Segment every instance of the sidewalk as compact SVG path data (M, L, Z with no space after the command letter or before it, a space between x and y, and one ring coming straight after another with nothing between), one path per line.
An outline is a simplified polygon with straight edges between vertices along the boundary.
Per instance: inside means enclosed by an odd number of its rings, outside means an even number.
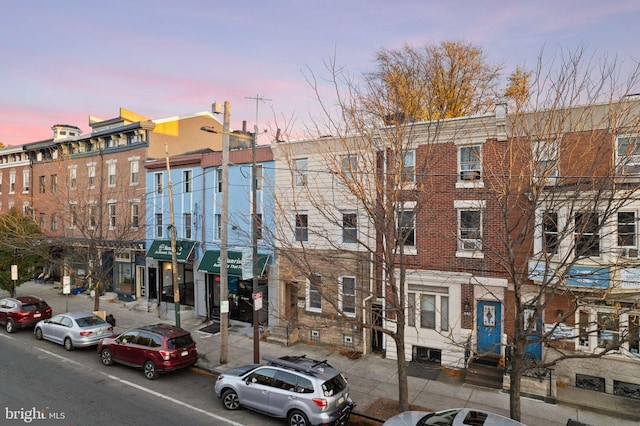
M260 356L306 355L311 358L325 360L343 371L349 382L352 398L356 404L355 411L369 416L379 398L397 399L397 376L396 361L384 358L376 354L368 354L354 360L340 354L337 350L320 346L297 344L288 347L260 341ZM543 425L565 425L570 418L593 426L608 425L637 425L640 420L640 402L630 399L573 388L558 389L558 404L551 404L528 398L522 398L522 422L530 426ZM505 415L509 414L509 394L498 390L488 389L464 384L460 378L448 376L442 372L435 381L409 376L409 388L410 404L434 410L472 406ZM253 331L251 327L233 323L228 336L228 364L220 364L220 335L199 331L209 323L203 323L201 318L189 318L181 317L180 326L190 331L196 342L200 357L197 366L210 372L219 373L240 364L253 363ZM85 294L63 296L60 284L47 284L31 281L18 286L17 295L36 295L45 299L53 309L53 314L75 310L93 310L94 301ZM135 302L126 303L101 299L99 308L116 317L116 332L120 333L131 327L158 322L175 324L174 311L170 309L160 318L158 312L141 311ZM0 297L8 296L7 292L0 290Z

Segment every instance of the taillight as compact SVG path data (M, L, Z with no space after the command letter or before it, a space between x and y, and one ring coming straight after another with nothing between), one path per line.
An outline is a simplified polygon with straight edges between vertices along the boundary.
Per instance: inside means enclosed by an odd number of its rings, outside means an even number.
M17 312L18 316L22 317L26 317L29 316L30 313L26 311L19 311Z
M108 327L107 331L108 330L109 331L113 331L113 327L112 326Z
M172 354L168 351L160 350L159 352L163 359L163 360L168 361L170 358L170 354Z
M326 399L317 398L313 398L313 402L319 407L324 409L325 408L326 408L328 404Z
M83 336L88 336L92 334L92 331L82 331L78 334L80 334L80 336L85 337Z

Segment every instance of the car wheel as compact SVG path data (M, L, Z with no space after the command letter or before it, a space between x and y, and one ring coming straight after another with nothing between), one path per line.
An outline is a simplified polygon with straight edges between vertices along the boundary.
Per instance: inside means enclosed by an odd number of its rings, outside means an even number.
M13 333L15 330L14 324L12 320L8 318L5 326L8 333Z
M113 360L112 355L109 349L103 349L100 354L101 362L102 360L103 365L108 366L114 365L113 364Z
M304 413L298 410L292 410L294 411L290 412L287 418L287 424L290 426L305 426L310 425L309 421Z
M70 338L68 337L64 339L64 348L68 351L74 350L73 349L73 344Z
M143 368L145 377L150 380L155 380L158 376L158 374L156 366L153 362L149 360L144 363Z
M42 340L43 338L43 334L42 329L38 327L35 331L35 336L37 340Z
M237 394L234 390L228 389L223 392L222 397L222 402L225 409L232 410L237 410L240 406L239 399Z

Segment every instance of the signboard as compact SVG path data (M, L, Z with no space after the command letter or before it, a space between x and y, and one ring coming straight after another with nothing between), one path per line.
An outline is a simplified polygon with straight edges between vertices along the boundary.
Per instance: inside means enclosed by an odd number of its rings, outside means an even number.
M220 304L220 312L221 314L225 313L229 313L229 301L221 301Z
M71 277L69 276L63 276L63 294L67 294L67 295L71 293Z
M11 264L11 279L15 281L19 280L18 279L18 265L13 264L12 266Z
M258 292L253 294L254 306L254 310L257 311L262 309L263 301L262 296L263 296L262 292Z

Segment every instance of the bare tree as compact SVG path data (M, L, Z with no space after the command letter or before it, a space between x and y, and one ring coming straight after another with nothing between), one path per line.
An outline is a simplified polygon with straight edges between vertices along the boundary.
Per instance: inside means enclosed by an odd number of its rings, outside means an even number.
M133 166L125 161L104 160L100 155L86 156L80 155L78 146L62 144L53 148L59 151L57 160L41 165L38 185L39 197L33 201L36 218L51 237L51 242L65 254L62 258L65 271L80 270L82 274L73 273L74 284L83 287L94 295L94 310L100 310L100 298L113 275L115 258L130 253L135 247L136 243L144 240L144 216L145 188L143 176L137 172L141 164ZM129 152L125 152L123 159L135 156ZM130 276L129 286L133 283Z
M41 230L31 218L21 213L14 207L7 213L0 216L0 237L2 242L0 246L0 288L8 290L11 296L15 296L16 287L34 277L36 267L40 267L47 256L47 250ZM12 279L11 265L16 265L18 274L17 280Z
M569 359L603 358L612 353L629 355L623 318L637 306L637 286L631 297L629 291L622 288L622 270L637 265L637 261L620 258L619 247L630 245L637 247L637 216L626 219L636 209L639 192L636 161L640 146L640 103L633 91L638 89L638 68L634 69L628 79L619 84L620 67L616 61L589 59L583 49L579 49L547 67L540 58L536 71L515 73L511 86L515 101L506 119L508 139L483 154L486 180L498 203L503 238L495 244L485 246L486 253L499 264L508 278L511 297L505 315L508 344L510 383L510 415L520 421L523 376L565 363ZM529 351L536 346L545 348L540 359ZM531 85L524 84L530 77Z
M380 72L371 74L358 83L352 80L332 61L326 66L335 99L325 100L322 85L311 72L309 79L325 114L315 119L309 133L325 136L308 140L279 142L274 145L278 215L276 242L280 259L281 279L305 294L307 328L364 328L387 335L393 343L388 346L397 360L399 381L398 392L399 410L408 410L407 358L405 336L407 325L406 276L408 259L416 252L416 219L437 191L427 172L446 159L431 147L441 136L443 119L471 111L481 110L488 90L494 86L498 69L486 65L478 50L454 43L444 44L441 49L428 49L424 58L414 51L380 53ZM351 274L356 283L356 312L345 309L344 278ZM443 81L443 67L457 68L453 62L465 58L470 61L459 66L465 69L448 83ZM444 137L452 141L468 130L450 128ZM450 83L459 93L442 94L441 88ZM412 122L425 116L434 119L417 126ZM439 71L432 74L424 73L428 67ZM406 59L406 67L395 66ZM427 106L427 110L418 110L418 106ZM292 313L282 313L289 320Z

